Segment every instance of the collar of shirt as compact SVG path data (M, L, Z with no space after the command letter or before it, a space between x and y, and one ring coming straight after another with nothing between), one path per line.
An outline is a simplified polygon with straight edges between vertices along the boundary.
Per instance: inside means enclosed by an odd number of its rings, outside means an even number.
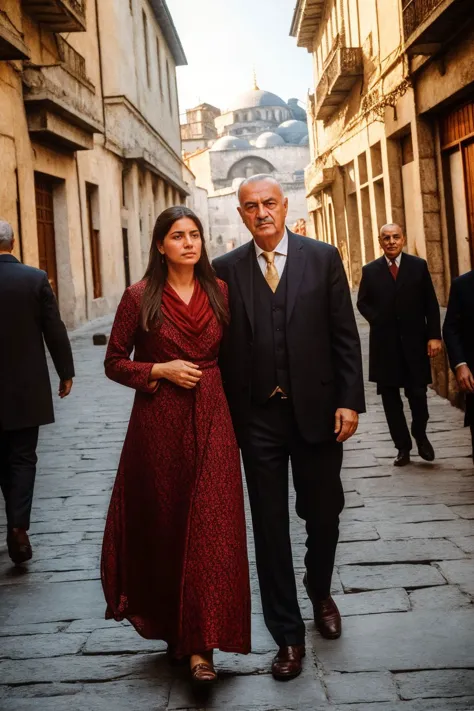
M402 259L402 254L401 252L395 260L394 260L398 268L400 267L401 257ZM391 265L393 260L389 259L386 255L385 258L389 267Z
M275 255L287 256L288 252L288 232L286 227L284 234L282 238L274 250ZM257 259L261 256L264 250L259 247L254 239L254 242Z

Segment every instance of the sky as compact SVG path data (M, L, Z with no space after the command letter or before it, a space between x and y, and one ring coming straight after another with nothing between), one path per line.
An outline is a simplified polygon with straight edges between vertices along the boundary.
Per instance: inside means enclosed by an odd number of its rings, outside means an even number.
M313 84L311 56L306 49L297 47L295 38L289 36L292 18L296 0L166 0L180 37L189 66L178 67L177 73L180 108L180 114L202 102L207 102L224 110L236 95L252 88L254 67L259 88L273 92L286 100L294 96L305 103L307 92Z

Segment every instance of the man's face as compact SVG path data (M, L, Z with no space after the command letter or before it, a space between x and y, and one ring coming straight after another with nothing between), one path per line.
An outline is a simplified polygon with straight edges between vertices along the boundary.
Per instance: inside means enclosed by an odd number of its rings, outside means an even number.
M405 238L401 229L398 225L388 225L383 228L379 237L379 243L386 257L391 260L395 260L401 253L406 242Z
M285 224L288 208L288 199L284 198L278 184L270 180L263 180L258 182L250 183L242 187L240 194L240 206L238 210L244 223L253 236L259 246L263 249L274 249L284 234Z

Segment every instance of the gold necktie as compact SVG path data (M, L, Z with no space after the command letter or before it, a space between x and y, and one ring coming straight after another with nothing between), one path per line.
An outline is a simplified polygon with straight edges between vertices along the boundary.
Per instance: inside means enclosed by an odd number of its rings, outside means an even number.
M262 251L262 255L265 259L267 263L266 271L265 275L265 279L272 290L275 294L280 279L278 271L274 263L275 256L275 252L270 252Z

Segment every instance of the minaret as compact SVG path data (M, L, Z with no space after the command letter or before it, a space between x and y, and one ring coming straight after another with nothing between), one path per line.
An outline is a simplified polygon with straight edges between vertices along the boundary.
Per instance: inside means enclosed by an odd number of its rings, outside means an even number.
M259 89L257 82L256 71L254 66L253 73L253 89L256 91L260 90Z

